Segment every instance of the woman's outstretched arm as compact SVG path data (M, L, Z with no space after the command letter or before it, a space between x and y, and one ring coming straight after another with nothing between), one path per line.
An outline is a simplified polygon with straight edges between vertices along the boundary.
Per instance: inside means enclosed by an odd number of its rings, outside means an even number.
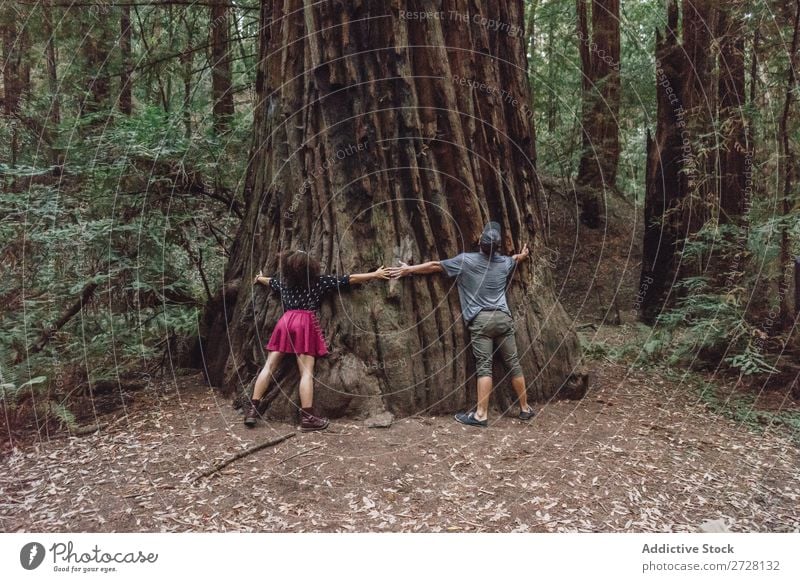
M363 283L375 279L389 279L389 272L383 265L374 272L358 274L351 274L349 277L349 281L350 285Z
M263 275L262 271L259 271L258 275L255 277L253 283L254 285L260 283L269 286L269 285L271 281L271 277L267 277Z

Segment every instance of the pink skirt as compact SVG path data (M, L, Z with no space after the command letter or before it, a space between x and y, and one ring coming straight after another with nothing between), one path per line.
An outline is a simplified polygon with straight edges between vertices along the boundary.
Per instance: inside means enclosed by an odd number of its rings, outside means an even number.
M269 351L275 351L284 353L305 354L317 357L323 356L329 353L316 316L313 311L303 310L290 310L285 312L276 325L268 343L265 347Z

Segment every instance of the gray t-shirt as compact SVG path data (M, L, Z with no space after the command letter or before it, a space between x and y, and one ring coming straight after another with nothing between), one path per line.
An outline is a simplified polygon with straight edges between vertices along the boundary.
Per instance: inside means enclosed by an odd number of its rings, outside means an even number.
M457 256L440 262L447 276L456 278L459 294L463 318L468 325L482 309L490 309L499 310L511 315L507 302L505 293L508 280L516 265L516 261L512 257L494 254L491 258L480 252L473 253L463 253Z

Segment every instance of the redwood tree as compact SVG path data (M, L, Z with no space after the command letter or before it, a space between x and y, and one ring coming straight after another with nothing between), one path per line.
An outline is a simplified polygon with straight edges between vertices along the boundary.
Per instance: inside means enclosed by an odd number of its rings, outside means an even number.
M720 11L718 26L720 40L719 67L719 125L722 134L719 165L720 181L719 214L721 222L739 223L746 205L745 195L746 181L746 158L751 149L746 131L745 108L746 99L745 84L744 40L745 30L744 21L738 12L730 8Z
M588 0L577 0L578 22L578 37L582 67L582 153L576 181L580 198L582 222L588 226L595 228L602 222L604 190L615 185L620 152L619 131L620 81L620 39L619 0L591 0L591 31L587 11Z
M121 65L120 86L119 107L121 112L126 115L131 115L132 111L132 93L131 70L132 65L131 50L131 39L132 35L131 24L131 7L123 4L120 8L120 34L119 41L121 53Z
M569 380L580 353L576 337L555 295L551 273L540 254L542 217L529 110L522 0L451 3L438 18L416 19L414 3L262 1L260 54L252 157L245 188L247 209L226 269L226 285L205 321L203 348L210 381L229 390L247 385L264 360L263 345L282 310L278 299L250 282L259 269L275 274L278 253L293 247L307 250L319 259L325 272L342 273L370 270L402 260L416 263L473 250L485 220L501 221L506 251L518 250L525 241L533 245L533 260L518 271L510 290L522 363L533 397L550 398ZM328 414L361 414L386 408L394 412L449 412L467 405L467 394L474 394L474 365L454 283L440 275L366 285L325 303L320 321L333 354L317 365L317 404ZM509 405L509 386L496 388L497 405ZM293 375L283 388L293 392ZM487 25L488 20L508 26Z
M677 209L686 193L682 172L684 165L681 134L686 126L685 112L681 104L684 80L683 75L685 60L683 50L678 41L678 5L672 0L667 5L667 21L665 30L656 32L656 90L657 102L655 137L647 136L647 156L642 269L639 293L637 297L640 318L647 323L653 323L666 302L677 275L676 248L682 239L681 216Z
M681 11L676 0L668 0L667 5L667 21L665 30L656 32L656 79L657 109L654 138L648 137L644 214L643 261L637 305L640 309L640 319L651 324L670 300L676 282L682 277L697 272L695 265L688 266L681 256L683 244L702 227L717 204L714 156L717 150L710 137L713 133L716 91L711 48L717 13L712 0L683 0ZM682 15L682 31L677 25Z
M228 0L214 0L211 7L210 37L211 51L212 83L212 91L214 126L217 131L223 131L228 127L230 119L234 112L230 52L229 23L228 17L230 8Z

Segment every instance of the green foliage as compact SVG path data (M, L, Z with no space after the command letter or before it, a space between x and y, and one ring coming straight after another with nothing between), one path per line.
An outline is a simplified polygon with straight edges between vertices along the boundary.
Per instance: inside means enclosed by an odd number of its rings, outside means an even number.
M179 114L167 114L157 108L144 106L129 117L106 111L103 127L96 127L96 115L78 119L64 119L59 133L70 153L62 177L53 176L51 168L19 163L14 168L4 167L2 177L6 192L0 199L0 269L5 270L0 282L1 320L4 332L0 337L0 362L7 378L20 378L20 382L3 380L3 406L13 411L11 421L24 425L26 416L70 426L76 421L72 407L76 386L150 371L161 363L168 349L171 355L197 333L198 312L207 296L200 269L208 282L221 280L225 252L219 243L234 229L238 221L224 204L198 193L236 183L246 157L245 130L236 125L224 143L210 132L185 137ZM42 351L26 358L27 351L80 295L89 282L99 285L87 304L49 339ZM225 195L237 200L235 190L228 189Z

